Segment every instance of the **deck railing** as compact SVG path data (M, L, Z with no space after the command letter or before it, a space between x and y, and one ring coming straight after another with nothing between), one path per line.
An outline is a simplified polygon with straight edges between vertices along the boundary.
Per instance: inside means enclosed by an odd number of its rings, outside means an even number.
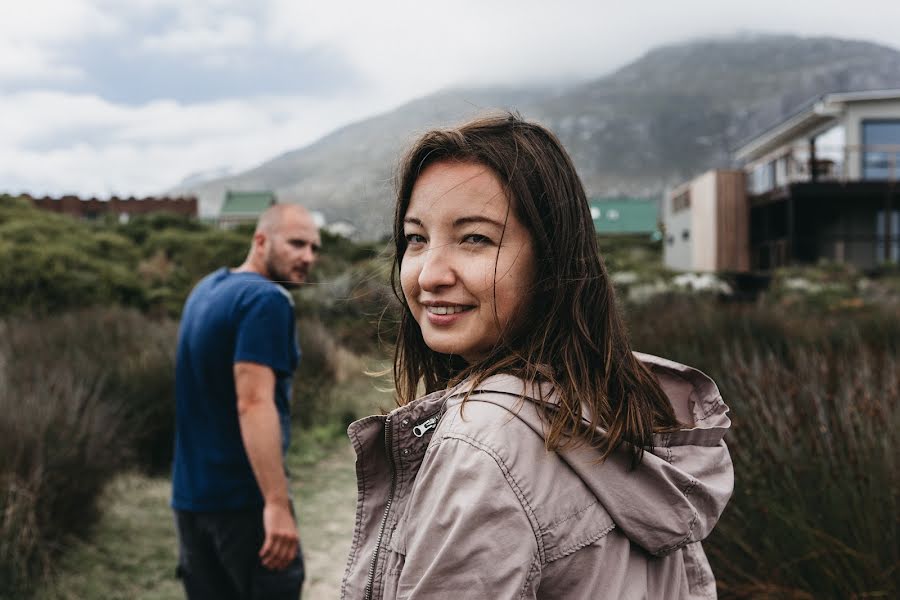
M748 186L750 194L761 194L794 183L821 181L847 182L852 181L900 181L900 144L864 145L844 145L838 146L816 145L814 150L808 145L798 144L777 155L758 163L748 170Z

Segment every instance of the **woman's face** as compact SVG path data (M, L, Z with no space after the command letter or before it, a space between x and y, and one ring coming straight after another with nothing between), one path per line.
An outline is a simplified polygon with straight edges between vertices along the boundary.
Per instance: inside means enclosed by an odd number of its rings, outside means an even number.
M480 164L448 162L430 164L416 180L404 219L404 233L407 245L400 267L401 287L412 314L420 327L425 343L435 352L458 355L470 363L482 357L494 347L504 330L515 326L529 301L536 265L531 235L515 214L498 178L491 169Z

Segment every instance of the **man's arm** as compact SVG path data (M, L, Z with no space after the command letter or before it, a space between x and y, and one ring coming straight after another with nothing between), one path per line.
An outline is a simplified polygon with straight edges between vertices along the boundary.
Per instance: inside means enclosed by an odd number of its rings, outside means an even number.
M291 509L282 455L281 430L274 397L276 380L274 372L267 366L250 362L235 362L234 375L238 405L239 422L244 446L265 503L263 515L265 539L259 554L263 565L270 569L283 569L296 557L299 537Z

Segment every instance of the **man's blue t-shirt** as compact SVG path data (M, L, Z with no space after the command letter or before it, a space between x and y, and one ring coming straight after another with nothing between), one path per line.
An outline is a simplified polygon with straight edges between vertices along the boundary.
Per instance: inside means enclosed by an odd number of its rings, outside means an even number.
M221 269L205 277L192 291L185 305L180 326L176 364L176 392L177 412L172 505L175 509L189 511L215 511L261 507L263 499L244 448L239 425L233 368L235 362L245 361L268 365L276 375L275 399L282 429L282 449L286 452L290 434L290 382L300 356L296 340L293 305L290 295L280 286L259 274Z

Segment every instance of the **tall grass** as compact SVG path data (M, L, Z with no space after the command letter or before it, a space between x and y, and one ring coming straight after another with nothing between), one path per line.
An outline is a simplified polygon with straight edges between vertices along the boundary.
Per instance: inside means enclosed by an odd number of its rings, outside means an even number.
M0 322L0 463L0 589L21 593L35 577L46 575L54 557L73 537L84 536L98 516L98 499L106 483L123 468L139 467L150 471L169 467L174 413L172 391L174 344L174 323L148 320L135 311L117 308L89 310L41 319L22 318Z
M0 478L0 598L24 596L33 581L49 574L57 556L74 539L86 535L99 514L99 499L106 484L121 471L135 468L154 473L168 472L171 465L175 418L174 377L177 325L174 321L150 319L134 310L113 307L80 311L51 317L0 320ZM298 327L305 357L294 381L295 420L319 441L342 436L347 424L371 408L371 381L362 375L367 363L345 348L321 322L314 318L301 321Z
M293 419L303 428L328 427L333 426L341 436L351 422L377 409L379 399L390 403L390 395L380 396L374 388L373 380L364 373L380 366L373 357L364 358L347 349L338 339L336 334L318 319L305 318L298 321L298 335L303 351L303 358L294 379L293 392Z
M872 309L866 312L779 313L765 307L719 306L683 301L638 308L629 316L637 348L697 366L715 378L730 409L734 426L727 439L735 465L736 485L734 497L706 546L724 598L892 598L900 596L900 522L900 356L900 314L893 308Z
M98 515L97 500L105 484L127 459L129 447L121 437L123 421L121 412L102 401L102 379L81 374L72 369L48 369L40 362L29 363L14 344L23 333L22 327L4 326L0 332L4 346L1 353L0 375L3 392L0 396L0 456L4 457L0 471L0 591L7 590L14 596L24 591L30 580L48 573L52 558L71 536L83 534Z

